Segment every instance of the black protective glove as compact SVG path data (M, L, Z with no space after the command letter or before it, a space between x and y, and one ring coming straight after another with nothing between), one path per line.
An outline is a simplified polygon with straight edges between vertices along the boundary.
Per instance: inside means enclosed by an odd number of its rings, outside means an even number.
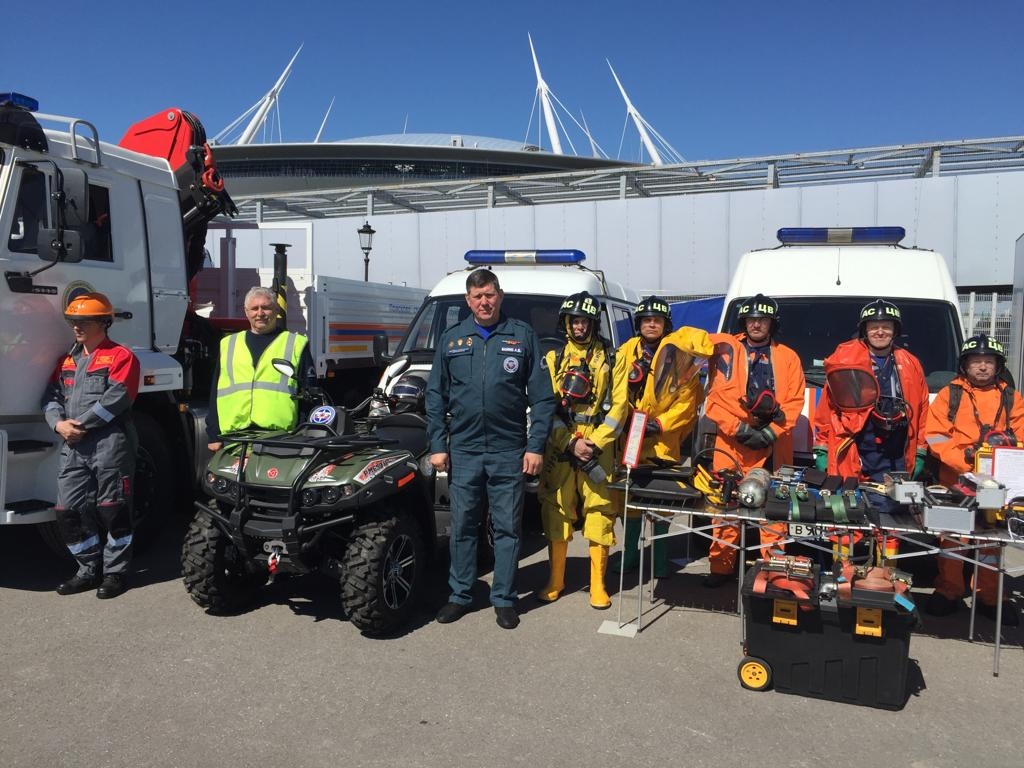
M977 450L977 446L970 446L964 450L964 457L969 469L973 470L975 457Z
M764 427L760 429L755 429L746 423L742 423L737 431L735 436L738 442L753 450L762 449L770 446L775 441L776 437L773 431L768 427Z
M645 425L645 437L648 437L661 434L662 428L657 418L653 419L648 419Z

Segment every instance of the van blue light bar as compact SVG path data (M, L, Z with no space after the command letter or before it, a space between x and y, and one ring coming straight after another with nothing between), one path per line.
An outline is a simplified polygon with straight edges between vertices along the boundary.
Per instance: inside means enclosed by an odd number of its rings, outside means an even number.
M38 100L13 91L9 92L0 93L0 104L11 104L15 106L21 107L33 112L38 112L39 108Z
M575 249L561 250L514 251L510 250L472 250L465 253L465 260L472 265L503 264L578 264L584 261L586 257L582 251Z
M897 226L880 226L878 227L829 228L780 228L777 232L777 239L784 244L828 244L832 245L851 244L898 244L905 236L905 228Z

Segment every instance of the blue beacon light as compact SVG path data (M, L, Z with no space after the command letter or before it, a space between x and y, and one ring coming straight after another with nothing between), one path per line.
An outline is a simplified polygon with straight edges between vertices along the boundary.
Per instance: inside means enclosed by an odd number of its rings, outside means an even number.
M578 264L584 261L586 257L582 251L574 249L564 250L542 250L524 251L502 250L471 250L466 252L464 258L471 265L520 264Z
M803 244L825 244L829 245L860 244L893 245L898 244L905 236L905 228L897 226L879 226L875 227L827 228L780 228L777 232L777 238L780 243L788 245Z

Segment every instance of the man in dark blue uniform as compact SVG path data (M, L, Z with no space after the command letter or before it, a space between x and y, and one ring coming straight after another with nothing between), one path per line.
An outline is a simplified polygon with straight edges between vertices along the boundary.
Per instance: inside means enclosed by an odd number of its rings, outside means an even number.
M519 623L515 605L522 508L525 489L524 475L538 475L555 405L550 379L542 364L538 341L529 324L500 315L503 295L496 276L487 269L477 269L468 276L466 300L472 315L446 330L439 340L426 394L426 402L432 466L438 471L448 471L452 519L450 546L449 602L437 614L439 624L456 621L469 611L476 570L478 533L486 509L491 513L495 560L490 596L499 626L513 630ZM531 413L527 429L527 407Z

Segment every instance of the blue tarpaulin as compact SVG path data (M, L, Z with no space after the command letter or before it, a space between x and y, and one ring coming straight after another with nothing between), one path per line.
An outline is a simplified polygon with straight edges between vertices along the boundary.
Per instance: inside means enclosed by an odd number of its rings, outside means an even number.
M711 332L716 332L717 330L724 303L724 296L713 297L679 302L670 302L670 310L674 327L677 328L684 325L698 328Z

